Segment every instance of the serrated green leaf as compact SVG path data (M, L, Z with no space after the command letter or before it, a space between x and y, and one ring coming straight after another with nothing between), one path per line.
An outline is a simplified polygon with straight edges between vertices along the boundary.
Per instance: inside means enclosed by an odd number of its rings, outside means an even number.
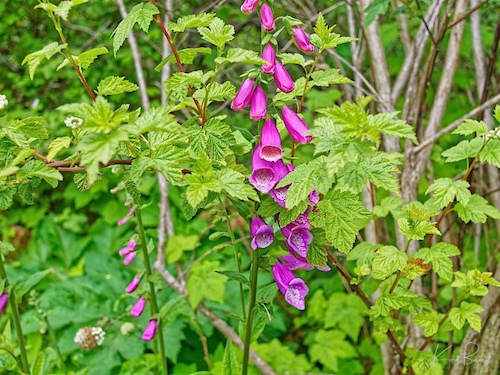
M295 64L304 67L311 65L313 62L313 60L305 60L304 55L297 53L282 53L277 56L283 65Z
M445 207L456 199L461 203L467 205L471 196L469 189L470 185L467 181L460 180L454 181L449 178L439 178L434 181L434 183L429 186L425 194L430 194L428 193L433 192L433 203L439 208Z
M382 199L378 205L373 208L373 215L379 218L386 217L390 212L394 218L398 218L403 216L403 212L401 208L403 202L403 198L398 197L389 196Z
M245 183L245 176L242 174L234 170L226 168L216 172L216 176L220 185L220 191L225 191L230 197L244 201L250 200L258 201L259 199L257 194L253 188L248 184Z
M325 328L338 328L355 341L357 340L361 328L364 322L364 315L368 309L357 295L341 293L333 293L328 300L328 306L325 312L324 311Z
M399 112L390 112L386 113L382 113L375 115L367 115L367 125L377 128L380 133L389 135L408 139L412 141L413 143L418 144L415 132L412 126L408 125L404 120L397 119Z
M223 361L223 375L237 375L240 373L238 361L235 353L232 341L228 339L226 345L224 352Z
M191 149L197 154L201 151L207 153L210 157L219 162L224 163L224 159L232 153L230 147L235 144L234 137L230 128L227 123L223 121L224 117L212 117L205 125L203 128L196 124L185 125L186 135L189 139Z
M222 19L215 17L210 23L208 27L199 27L198 31L202 37L202 39L218 47L219 50L223 50L226 43L234 38L234 27L231 25L226 25Z
M168 25L168 30L175 32L184 32L186 28L196 28L205 26L209 26L216 14L204 13L200 13L198 14L192 14L185 16L181 17L175 22L170 22Z
M97 94L102 96L115 95L127 92L131 92L135 91L140 88L135 84L126 80L125 81L125 77L109 76L100 81L97 88Z
M404 207L405 217L398 219L398 223L400 232L410 239L421 240L428 234L440 234L439 230L436 228L434 223L427 220L439 212L438 210L431 210L425 207L419 202L412 202Z
M346 253L350 251L354 242L359 229L359 225L358 221L369 219L371 215L366 209L360 200L358 196L347 192L333 191L317 204L316 209L309 213L309 217L312 225L325 230L327 238L339 251Z
M326 331L321 329L314 334L314 343L309 348L309 354L312 361L318 361L329 368L334 372L338 372L338 360L344 358L349 358L356 357L356 352L353 346L349 342L345 340L345 334L336 330Z
M54 159L58 152L69 147L71 144L71 137L58 137L51 141L51 142L48 148L49 151L47 155L47 159L48 161L52 161Z
M16 173L19 169L19 167L15 166L10 166L3 169L0 169L0 179L3 178L10 176Z
M27 293L34 287L42 280L52 272L49 268L46 270L37 272L18 282L13 286L15 290L16 298L16 304L20 304L25 294Z
M481 330L481 319L478 314L485 310L479 305L474 303L468 303L464 301L461 303L460 307L456 307L451 310L449 316L450 321L456 329L461 329L464 325L467 320L472 328L478 332L482 331Z
M13 186L7 188L3 186L0 186L0 210L6 210L12 205L13 201L13 197L17 189Z
M323 15L320 13L317 20L314 28L315 34L311 35L310 39L312 44L320 48L320 51L330 48L335 48L337 45L350 42L356 40L356 38L346 37L342 37L338 34L334 33L333 30L335 26L329 27L325 22Z
M202 85L203 77L203 71L194 71L189 73L180 72L173 74L170 78L166 80L167 92L172 99L181 101L185 99L189 92L189 87L196 89Z
M189 301L192 308L196 308L203 298L208 300L220 303L224 302L226 277L216 272L220 268L220 263L217 261L203 261L198 263L197 263L192 267L187 280L187 290L189 297Z
M458 271L454 273L455 278L451 286L455 288L462 288L471 295L476 296L483 296L488 293L488 289L486 285L500 286L500 282L494 279L491 272L482 272L477 269L468 271L467 274Z
M443 242L440 242L430 248L421 248L418 252L414 254L413 258L419 258L425 261L425 263L430 264L438 275L447 281L451 281L453 272L453 265L450 257L460 255L459 249L454 245Z
M192 64L195 58L198 53L205 54L209 54L212 50L206 47L198 47L196 48L190 48L182 49L177 51L179 58L182 64ZM172 52L155 67L155 71L160 71L168 62L172 63L176 63L175 55Z
M479 160L490 164L496 167L500 167L500 140L496 139L490 139L484 147L479 154Z
M472 134L476 133L476 135L484 135L488 132L488 128L487 124L482 121L473 120L471 119L467 119L455 129L452 133L453 134L458 134L466 136Z
M241 48L229 48L224 56L215 58L215 63L222 65L228 63L232 64L239 63L243 63L257 65L261 65L267 62L261 58L257 52L253 50L249 50Z
M170 264L178 261L183 257L184 252L189 251L193 251L198 247L199 243L199 237L196 235L191 235L187 236L183 235L174 235L168 239L167 246L165 250L166 258L167 263Z
M372 262L372 276L376 279L384 280L388 277L398 271L403 271L406 267L408 261L408 257L406 253L400 250L394 246L383 246L378 249Z
M373 2L368 5L368 7L366 7L364 11L365 13L365 17L364 26L367 27L380 15L384 14L388 11L390 2L388 1L390 0L374 0Z
M231 271L216 271L216 272L225 276L232 280L234 280L242 284L249 285L250 285L250 283L248 279L242 274L237 272Z
M442 315L433 310L416 315L414 318L414 323L424 328L424 334L426 337L430 337L436 334L439 328L439 323L441 319Z
M95 60L99 56L105 54L109 52L107 48L103 47L98 47L81 53L80 55L74 55L72 56L74 60L79 67L83 69L87 69ZM58 71L70 63L66 57L56 70Z
M219 101L223 101L234 98L235 94L235 87L229 82L225 82L222 84L215 82L207 87L203 87L199 89L194 93L193 97L201 102L207 98L208 98L207 104Z
M466 140L462 141L455 146L448 149L441 153L444 158L445 156L446 162L454 162L470 158L473 158L477 156L483 144L483 140L480 138L475 138L471 140Z
M173 115L169 113L169 109L164 106L159 107L154 107L146 111L140 115L131 128L131 133L138 136L138 135L153 131L157 132L178 133L182 133L183 130Z
M23 64L28 63L30 79L33 80L35 71L39 65L44 59L48 60L56 54L60 52L67 47L67 44L60 44L57 42L53 42L42 49L38 51L31 53L26 56L22 62L22 66Z
M496 220L500 219L500 211L493 206L489 204L486 199L474 193L470 198L467 204L457 203L454 208L461 220L462 220L467 224L470 220L474 223L485 223L488 216Z
M58 181L62 181L63 177L57 169L53 168L47 167L43 161L39 160L29 160L17 173L17 177L20 179L25 179L35 177L41 178L51 185L54 189L58 185Z
M159 13L159 10L149 2L142 2L142 3L135 5L128 14L119 24L112 34L114 55L115 55L131 32L136 22L144 32L148 32L150 24L153 19L153 16Z
M314 86L325 87L335 84L348 84L353 82L350 79L340 74L338 69L329 68L331 69L322 70L313 72L311 76L310 87Z
M108 134L90 133L83 137L79 143L77 148L82 154L81 165L87 167L88 181L89 185L94 183L99 173L99 163L107 164L115 154L121 142L128 140L128 134L120 130L115 130Z

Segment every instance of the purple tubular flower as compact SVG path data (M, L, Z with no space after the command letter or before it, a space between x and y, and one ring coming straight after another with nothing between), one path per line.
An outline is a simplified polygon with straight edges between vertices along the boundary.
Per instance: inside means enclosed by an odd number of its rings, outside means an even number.
M290 75L286 69L281 62L277 61L275 63L274 79L277 87L283 92L288 93L293 91L295 86L293 81Z
M251 242L252 249L256 250L258 248L265 248L271 244L274 240L274 232L272 227L266 224L264 220L257 216L252 219L250 227L251 234L253 238Z
M262 58L268 63L261 66L261 70L264 74L271 75L269 74L274 74L275 70L276 52L274 47L273 44L269 43L263 48Z
M130 282L126 288L126 292L129 293L131 293L135 291L139 285L140 283L140 278L136 276L135 276L131 282Z
M249 116L252 120L259 121L267 117L267 100L266 95L262 87L258 86L255 90L251 99L250 108L250 112Z
M274 188L268 192L269 194L280 206L285 207L286 205L286 195L290 185L279 188ZM279 160L274 163L273 169L277 180L280 181L289 173L289 167L284 164L282 160Z
M293 34L292 36L294 42L298 49L307 54L310 54L314 52L314 46L311 44L307 35L302 28L298 26L294 26L292 30Z
M136 301L130 312L131 316L135 317L139 317L142 313L146 305L147 300L141 297Z
M275 178L275 174L273 170L273 163L265 160L260 157L261 148L261 144L259 142L254 149L252 156L252 167L253 171L249 179L250 183L258 190L266 194L276 185L277 181Z
M2 313L5 309L8 301L9 295L8 293L2 293L0 296L0 313Z
M298 226L293 222L280 229L282 230L283 235L287 238L286 245L291 251L296 251L301 257L306 257L308 252L308 245L312 242L313 238L312 234L309 232L308 228L302 226Z
M288 303L300 310L305 310L305 302L304 298L308 293L309 289L303 280L299 278L296 278L294 274L290 270L280 263L276 263L272 270L274 277L278 287Z
M282 118L286 128L294 140L298 142L303 144L308 143L312 141L313 137L309 135L306 135L306 132L310 130L306 123L292 110L288 106L283 106L282 111Z
M283 256L279 257L284 261L283 265L290 270L304 269L305 270L312 270L314 267L308 263L306 258L302 257L298 257L298 259L294 254L290 254Z
M128 254L124 257L123 264L128 266L129 265L132 263L135 258L137 253L136 252L132 252Z
M276 162L282 158L283 154L280 135L278 130L273 120L271 119L266 120L262 129L261 138L261 146L260 157L265 160L272 162Z
M125 256L133 252L136 246L137 245L135 240L133 239L131 239L127 245L127 246L119 250L119 255L121 256Z
M246 108L249 104L252 98L254 90L254 82L252 78L247 78L242 84L231 104L231 108L236 111L240 111Z
M262 26L264 30L268 32L272 32L275 28L276 27L274 17L272 10L268 4L267 3L263 3L261 7L260 14Z
M143 333L142 338L145 341L150 341L154 338L157 328L157 320L155 319L151 319L153 320L150 320L146 328Z
M128 217L125 217L123 218L117 222L118 227L119 226L122 226L126 224L128 220Z
M291 223L295 226L299 226L308 229L310 228L310 224L308 216L309 212L309 209L308 209L303 213L298 215L297 218Z
M240 8L243 13L248 14L252 13L257 7L258 6L259 0L245 0Z
M319 202L319 196L316 190L312 190L308 197L311 205L314 206Z

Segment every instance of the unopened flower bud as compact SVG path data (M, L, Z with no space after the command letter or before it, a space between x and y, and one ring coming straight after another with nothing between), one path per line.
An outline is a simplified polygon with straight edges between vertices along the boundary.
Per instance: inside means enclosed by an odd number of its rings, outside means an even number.
M263 29L268 32L272 32L275 28L276 27L273 13L271 8L267 3L263 3L260 12L261 21Z
M298 49L307 54L311 54L314 50L314 46L311 44L307 35L302 28L298 26L294 26L292 30L293 34L293 40Z
M236 111L240 111L246 108L250 102L252 98L254 90L254 82L252 78L247 78L242 84L231 104L231 108Z
M139 317L142 313L146 305L147 300L141 297L137 300L137 301L132 308L130 312L131 316L135 317Z
M275 67L274 78L276 85L282 92L289 93L294 90L294 83L290 75L286 69L280 61L275 61Z
M155 335L157 328L157 320L155 319L151 319L143 333L142 338L145 341L149 341L153 339Z
M259 1L260 0L245 0L241 7L241 11L246 14L250 14L251 13L257 8Z
M250 112L249 117L254 120L259 121L267 117L267 102L266 95L262 87L258 86L255 90L252 97L250 105Z
M261 71L265 74L274 74L275 70L276 51L273 45L274 44L268 43L264 48L263 50L262 57L268 63L261 66Z

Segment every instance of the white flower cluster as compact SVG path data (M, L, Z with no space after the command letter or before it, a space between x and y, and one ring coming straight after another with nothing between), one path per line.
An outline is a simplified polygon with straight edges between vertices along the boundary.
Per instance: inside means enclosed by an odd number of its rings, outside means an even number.
M75 116L69 116L71 117L66 118L64 122L66 126L72 129L76 129L82 126L83 123L83 119L80 118Z
M101 346L103 344L105 337L105 331L100 327L83 327L77 331L73 341L81 348L85 350L89 350L97 346Z
M6 96L2 94L0 94L0 110L4 108L8 105L8 101Z

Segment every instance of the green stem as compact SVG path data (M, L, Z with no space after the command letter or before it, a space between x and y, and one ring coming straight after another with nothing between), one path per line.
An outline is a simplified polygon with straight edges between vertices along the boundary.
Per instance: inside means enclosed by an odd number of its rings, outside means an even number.
M237 248L237 244L235 239L234 232L232 228L229 216L221 197L219 195L219 200L222 208L224 211L225 218L227 222L228 231L231 241L234 252L238 271L241 275L242 271L241 260ZM239 283L240 294L242 309L242 318L246 320L246 314L245 301L243 287L242 283Z
M29 375L30 371L26 348L20 320L20 316L16 300L15 290L11 287L8 298L11 310L13 320L19 344L21 355L22 370ZM0 254L0 275L5 281L6 288L10 286L4 265L3 254Z
M65 365L65 363L64 358L60 349L57 342L57 339L48 319L46 312L41 310L39 306L37 306L40 312L40 314L44 320L51 340L52 340L52 344L55 349L59 359L60 363L60 368L63 373L66 374L67 372Z
M320 51L316 56L314 61L309 71L306 76L306 81L304 85L304 88L303 93L301 99L297 108L297 113L301 113L302 109L305 99L307 92L308 83L315 68L319 60L322 51Z
M138 207L135 212L143 254L144 256L144 263L146 271L146 278L147 278L150 290L150 299L153 316L157 315L159 315L159 311L155 288L154 284L151 280L152 273L152 269L149 257L146 238L140 210L139 203L136 199L135 203ZM158 316L158 323L156 337L158 338L160 359L162 364L163 374L168 375L167 361L166 360L164 339L163 337L162 322L161 318Z
M250 297L248 318L246 322L246 328L245 337L243 358L242 371L242 375L247 375L248 370L249 356L250 346L251 342L253 319L253 313L256 301L257 288L258 266L259 255L258 251L254 250L253 252L251 282L251 293Z

